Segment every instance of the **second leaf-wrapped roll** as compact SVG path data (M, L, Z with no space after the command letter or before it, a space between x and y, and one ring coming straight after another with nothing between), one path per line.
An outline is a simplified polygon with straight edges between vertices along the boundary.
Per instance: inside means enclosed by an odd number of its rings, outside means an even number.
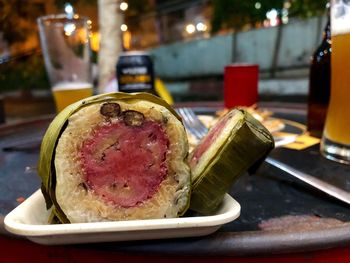
M205 214L211 214L218 208L225 195L238 177L258 163L262 161L274 147L274 139L268 130L245 110L241 109L233 109L219 119L217 123L212 127L208 133L193 150L189 157L189 162L192 173L192 192L190 208L195 211Z

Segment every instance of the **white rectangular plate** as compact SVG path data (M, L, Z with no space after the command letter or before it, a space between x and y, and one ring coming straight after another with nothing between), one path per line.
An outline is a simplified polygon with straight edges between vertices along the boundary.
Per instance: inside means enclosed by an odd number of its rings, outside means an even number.
M215 214L210 216L202 216L186 217L167 219L159 219L137 220L109 222L87 223L61 224L47 224L49 213L46 209L45 201L40 190L38 190L31 196L7 215L4 220L5 228L10 232L14 234L24 236L36 243L48 245L105 242L138 240L155 239L174 238L196 236L203 236L214 232L219 229L221 225L235 220L240 214L241 206L230 195L226 194L221 206Z

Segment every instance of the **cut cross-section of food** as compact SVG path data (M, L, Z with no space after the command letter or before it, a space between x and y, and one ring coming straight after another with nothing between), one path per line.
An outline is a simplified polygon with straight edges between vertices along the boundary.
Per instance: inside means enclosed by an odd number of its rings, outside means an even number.
M268 130L245 110L241 109L233 109L219 119L217 123L212 127L208 133L194 149L189 156L189 163L192 173L192 192L190 208L195 211L205 214L213 213L217 209L226 193L238 177L263 160L266 156L274 147L274 141L272 136Z
M71 105L59 114L53 121L45 134L41 148L39 164L39 174L43 180L42 189L49 208L53 204L53 214L62 223L107 221L122 220L162 218L176 217L183 214L188 207L191 187L189 167L186 162L188 146L185 130L179 118L172 108L163 101L149 94L140 93L136 94L113 93L91 97Z

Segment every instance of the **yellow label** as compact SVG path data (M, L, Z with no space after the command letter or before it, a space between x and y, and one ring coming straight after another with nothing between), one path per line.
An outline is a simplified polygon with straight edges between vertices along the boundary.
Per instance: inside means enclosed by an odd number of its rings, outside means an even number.
M124 75L122 76L121 76L119 81L123 84L140 83L150 82L151 81L151 77L148 75Z
M302 150L312 146L320 142L320 139L318 138L313 137L307 134L303 134L305 135L298 136L294 142L283 146L284 147L290 149L298 150Z

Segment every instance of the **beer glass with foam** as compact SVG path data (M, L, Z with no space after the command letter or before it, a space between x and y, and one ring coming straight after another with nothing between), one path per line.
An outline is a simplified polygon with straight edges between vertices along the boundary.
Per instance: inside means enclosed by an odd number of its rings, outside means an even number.
M57 113L70 104L93 94L92 73L90 38L90 33L91 21L87 18L76 15L69 17L63 14L61 15L51 15L38 18L38 23L40 36L41 46L44 58L46 70L49 77L57 111Z
M350 165L350 0L331 0L331 23L332 45L331 68L331 91L330 102L327 114L326 122L321 143L321 152L326 158Z

